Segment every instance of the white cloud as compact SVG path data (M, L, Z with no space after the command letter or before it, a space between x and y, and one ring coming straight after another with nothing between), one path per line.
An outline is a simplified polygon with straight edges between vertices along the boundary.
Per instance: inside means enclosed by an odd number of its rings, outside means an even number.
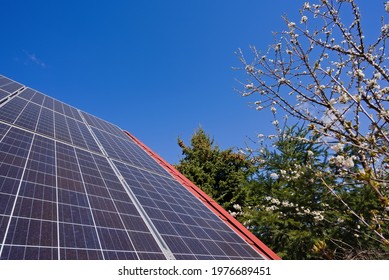
M24 52L29 60L30 61L39 66L43 68L46 68L46 64L41 60L33 53L29 53L28 51L24 51Z

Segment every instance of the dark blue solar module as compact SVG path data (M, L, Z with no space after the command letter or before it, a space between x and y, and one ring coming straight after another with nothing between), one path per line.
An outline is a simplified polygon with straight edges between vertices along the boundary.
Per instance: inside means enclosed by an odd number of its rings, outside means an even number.
M124 133L119 127L15 82L0 75L0 114L0 259L147 259L151 260L166 259L263 259L264 257L171 175L141 147Z

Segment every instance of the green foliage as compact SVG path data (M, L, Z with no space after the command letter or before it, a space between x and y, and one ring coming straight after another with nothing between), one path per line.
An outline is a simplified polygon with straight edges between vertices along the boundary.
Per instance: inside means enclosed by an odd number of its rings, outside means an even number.
M374 219L374 213L380 209L375 192L360 185L345 181L340 181L336 174L339 170L334 166L330 164L327 148L317 144L316 137L309 134L308 130L302 127L293 126L281 132L277 140L273 141L273 148L262 147L256 156L258 164L257 177L248 184L247 199L240 220L259 238L282 257L286 259L335 259L358 258L383 258L387 257L385 245L376 242L371 236L369 226L363 223L360 218L350 212L350 208L362 215L368 224ZM341 201L347 201L347 206Z
M357 180L351 176L337 176L343 171L333 160L334 156L342 156L345 152L350 157L359 152L354 148L347 146L336 154L318 141L318 135L313 135L303 126L294 125L278 131L277 137L272 140L269 147L262 143L258 150L247 156L229 149L221 150L201 128L196 131L191 140L191 146L186 146L180 138L178 142L182 150L183 157L177 169L214 199L240 221L269 247L285 259L388 259L388 245L378 241L372 230L388 236L388 225L384 223L376 223L380 216L381 203L377 194L372 188L366 187L365 178ZM361 163L357 159L350 170L357 173L360 169Z
M178 139L179 146L181 147L183 156L176 168L199 187L214 199L227 210L234 211L234 205L238 205L243 204L246 196L244 186L252 172L253 165L244 155L234 152L232 148L222 151L206 133L200 127L191 138L191 146L186 146L181 139Z

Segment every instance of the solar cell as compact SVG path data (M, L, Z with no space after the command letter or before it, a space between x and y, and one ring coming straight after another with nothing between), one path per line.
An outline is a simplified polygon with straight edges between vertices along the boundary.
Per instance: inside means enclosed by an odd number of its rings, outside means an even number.
M115 125L96 117L87 113L83 112L81 112L87 123L87 124L107 133L109 133L116 136L117 137L122 138L128 141L129 141L129 139L123 132L120 128Z
M39 105L42 105L44 102L45 97L44 95L37 92L36 93L32 98L31 101Z
M9 93L6 92L0 89L0 101L6 97L9 96Z
M43 104L44 107L49 109L52 110L54 109L54 99L48 96L45 96L45 98Z
M9 93L13 93L22 88L22 85L18 83L14 82L10 82L10 83L0 86L1 89Z
M70 134L68 126L66 121L66 117L60 113L54 112L54 124L55 138L69 143L72 143Z
M63 108L62 103L57 100L54 99L53 102L54 111L59 113L64 114L64 112Z
M203 207L205 206L185 188L172 178L166 177L159 174L149 172L115 161L115 164L123 177L138 199L167 244L172 251L174 256L178 255L181 257L186 256L196 259L211 257L215 259L227 257L231 259L255 259L262 258L255 250L250 247L246 247L244 251L251 251L243 254L234 249L248 244L234 232L218 217L208 209ZM212 251L206 248L214 248ZM203 244L208 244L208 246L203 246Z
M41 133L50 137L54 137L54 112L46 108L42 107L41 110L37 124L36 128L36 132Z
M12 83L13 81L1 75L0 76L0 87L1 87L8 84Z
M29 101L33 98L36 92L33 90L29 88L27 88L21 92L18 96L19 97L20 97Z
M128 138L122 138L112 134L93 128L94 133L104 149L110 157L138 166L163 174L168 175L168 173L156 162L151 158L138 146Z
M28 102L26 100L16 97L11 100L2 106L0 112L0 120L7 121L5 122L13 123L17 118Z
M26 107L23 110L14 123L17 125L30 130L35 131L35 129L39 115L41 107L33 103L28 103Z
M0 100L5 97L0 105L0 259L206 259L260 259L265 258L212 211L143 149L139 143L130 138L117 126L29 88L25 88L15 95L10 94L24 86L0 75Z

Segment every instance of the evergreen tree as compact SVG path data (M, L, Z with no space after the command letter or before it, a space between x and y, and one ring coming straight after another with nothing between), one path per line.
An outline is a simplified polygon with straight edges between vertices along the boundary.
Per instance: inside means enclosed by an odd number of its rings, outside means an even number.
M379 213L380 205L373 190L351 184L345 180L339 180L336 172L341 172L336 164L332 164L328 149L317 142L318 136L312 136L307 129L294 125L281 131L273 143L273 148L261 147L255 157L258 164L257 177L248 184L247 198L240 219L252 232L282 257L286 259L317 259L388 258L386 244L378 243L370 233L375 218ZM351 156L356 152L347 147L343 149ZM388 231L381 228L381 233ZM358 169L357 162L353 168ZM351 208L357 212L351 213Z
M182 150L183 157L180 161L176 168L194 183L214 199L224 208L232 213L244 203L246 197L244 185L247 183L248 179L253 172L253 166L248 158L244 154L236 152L231 148L225 150L221 150L218 145L214 145L214 140L207 135L202 128L199 128L192 137L190 146L185 145L181 139L178 139L178 143Z

